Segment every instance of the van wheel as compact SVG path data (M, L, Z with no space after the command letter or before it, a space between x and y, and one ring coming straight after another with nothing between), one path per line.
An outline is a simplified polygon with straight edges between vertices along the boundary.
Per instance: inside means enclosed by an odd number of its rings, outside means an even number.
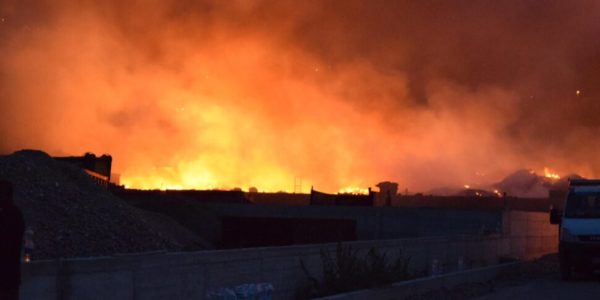
M572 279L572 268L571 264L565 261L561 261L560 263L560 267L561 279L567 281Z

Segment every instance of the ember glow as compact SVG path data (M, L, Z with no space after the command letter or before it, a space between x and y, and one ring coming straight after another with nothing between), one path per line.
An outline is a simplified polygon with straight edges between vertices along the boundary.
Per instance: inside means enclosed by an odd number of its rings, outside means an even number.
M499 190L495 189L493 191L494 195L495 193L498 197L502 197L503 196L501 192Z
M539 170L551 163L553 175L573 173L600 176L599 116L600 42L600 3L557 2L549 6L534 0L465 2L461 1L308 1L212 1L208 0L124 1L77 1L7 0L0 2L0 112L0 153L26 148L42 149L54 155L79 155L87 151L111 154L114 158L114 171L121 174L121 182L129 187L151 189L224 189L257 187L259 191L294 191L297 179L302 181L302 191L308 192L311 185L328 192L344 190L347 186L368 187L385 180L398 181L401 190L419 191L438 186L461 186L466 182L485 186L479 173L492 182L519 168Z
M367 195L369 194L369 190L368 188L352 187L347 187L342 189L341 189L337 192L340 194L344 194L363 195Z
M544 177L548 178L549 179L557 180L561 178L561 176L557 173L554 172L550 169L546 167L544 169Z

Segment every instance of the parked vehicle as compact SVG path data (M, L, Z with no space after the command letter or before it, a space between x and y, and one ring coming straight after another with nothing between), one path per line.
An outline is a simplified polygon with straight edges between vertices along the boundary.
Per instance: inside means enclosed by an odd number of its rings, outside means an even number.
M561 211L553 207L550 212L550 222L553 224L559 224L560 231L559 236L559 254L561 278L569 281L574 271L592 272L597 269L600 269L600 180L573 179L569 181L569 187L563 211Z

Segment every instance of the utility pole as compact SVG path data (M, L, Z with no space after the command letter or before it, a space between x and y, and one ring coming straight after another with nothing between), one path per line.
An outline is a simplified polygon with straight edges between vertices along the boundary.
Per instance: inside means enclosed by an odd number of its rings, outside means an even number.
M294 180L294 194L298 193L302 193L302 180L299 178L295 177Z

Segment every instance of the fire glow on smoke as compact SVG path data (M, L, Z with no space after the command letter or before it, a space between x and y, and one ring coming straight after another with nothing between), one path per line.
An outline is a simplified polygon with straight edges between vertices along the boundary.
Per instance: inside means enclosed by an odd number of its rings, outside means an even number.
M0 137L0 151L8 152L23 148L40 148L55 155L80 154L88 151L113 154L115 171L127 187L166 189L257 188L261 191L308 191L312 185L319 190L358 193L382 180L396 181L412 191L447 185L461 186L465 181L478 186L492 182L519 168L542 170L548 163L556 169L544 174L552 178L571 171L592 177L600 172L600 162L589 155L600 150L598 111L597 104L600 59L596 54L600 9L597 3L543 5L533 1L499 1L476 3L441 1L431 5L413 1L278 1L274 4L261 1L82 1L10 0L0 2L0 96Z

